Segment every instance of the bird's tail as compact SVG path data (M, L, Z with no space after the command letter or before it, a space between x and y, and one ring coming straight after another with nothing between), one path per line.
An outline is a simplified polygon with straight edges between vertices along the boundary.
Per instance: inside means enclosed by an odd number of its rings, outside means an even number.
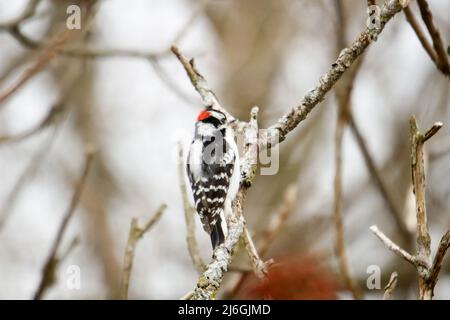
M213 250L218 246L224 243L227 232L227 229L226 222L221 214L220 216L212 229L210 236L213 249Z

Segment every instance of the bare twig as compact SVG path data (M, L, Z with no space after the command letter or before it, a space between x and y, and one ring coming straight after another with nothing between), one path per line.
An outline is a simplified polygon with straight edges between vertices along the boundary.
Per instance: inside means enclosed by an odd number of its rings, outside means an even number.
M57 129L56 127L47 139L38 149L36 153L32 155L30 160L27 165L24 171L22 172L0 208L0 230L4 228L11 214L11 210L19 194L22 189L26 184L35 174L45 159L48 155L56 139L57 133Z
M438 279L438 277L442 264L443 260L448 249L450 245L450 231L447 231L444 235L441 240L436 254L434 260L430 273L429 281L432 285L434 287Z
M361 293L352 277L345 244L345 235L343 219L342 160L343 134L348 122L348 114L351 109L351 99L353 84L355 78L361 66L363 57L361 57L347 73L343 75L341 81L335 86L335 90L338 104L338 108L335 135L335 160L334 193L333 203L334 207L334 215L336 235L335 242L336 252L338 259L340 271L344 280L346 287L352 294L355 299L362 299ZM346 20L344 16L344 12L342 0L335 0L337 19L337 28L338 32L336 44L336 48L343 48L346 44Z
M89 172L94 155L94 150L88 150L83 170L79 181L77 185L68 209L59 228L55 239L51 248L50 253L44 265L40 282L34 296L34 300L40 300L47 289L53 284L55 275L53 275L58 264L57 253L59 247L68 224L75 211L76 208L80 200L85 182Z
M194 290L193 292L192 290L188 292L179 299L180 300L191 300L191 299L194 294Z
M387 248L396 254L410 263L417 267L418 262L416 258L401 248L390 239L381 231L380 231L376 225L370 226L370 230L383 242Z
M406 225L406 223L402 217L402 215L395 205L388 191L385 183L382 178L381 174L376 165L370 152L367 144L357 124L354 119L352 111L348 115L349 126L351 130L355 137L357 143L362 153L365 163L372 178L376 186L384 200L387 206L387 207L393 218L405 244L409 243L412 236Z
M437 55L437 60L434 60L438 63L438 68L445 74L449 76L450 74L450 65L449 60L438 29L434 24L432 14L429 8L428 4L426 0L417 0L421 15L424 22L431 36L433 42L433 46Z
M158 221L164 212L167 206L164 204L162 204L152 217L148 221L144 226L140 227L138 221L136 217L132 218L129 235L125 252L124 261L123 271L122 288L122 299L128 300L128 292L130 280L131 273L133 265L134 258L136 245L138 241L143 237L146 232L150 230L153 225Z
M4 102L30 79L37 73L43 69L53 58L58 50L66 43L69 37L70 33L66 30L59 34L51 44L46 48L43 51L33 63L31 67L25 71L21 77L10 87L6 89L6 91L0 94L0 106Z
M188 191L185 180L185 174L183 149L180 141L178 147L179 156L178 159L178 166L179 180L180 186L183 202L185 217L187 230L187 234L186 239L189 253L192 261L195 267L200 274L205 270L205 265L203 260L200 255L197 240L195 234L195 220L196 210L191 204L189 200Z
M247 252L249 257L255 274L257 279L261 280L267 277L268 270L273 261L272 259L268 261L264 262L260 257L257 251L248 229L245 226L244 231L244 240Z
M383 300L391 300L392 296L393 293L396 288L398 280L398 276L397 272L393 272L388 283L385 287L384 290L385 290L383 298Z
M418 38L424 49L427 53L433 62L438 68L437 61L437 57L435 52L431 44L426 37L423 32L419 24L409 6L404 8L404 13L407 20L416 34Z
M12 28L19 25L23 22L35 15L37 7L39 4L41 0L30 0L22 13L17 17L11 20L6 22L0 23L0 30L2 30Z
M281 206L276 213L274 217L274 221L268 225L268 227L265 231L261 246L259 251L262 258L264 258L270 246L274 240L281 231L287 220L294 210L298 195L298 188L296 184L292 184L288 186L284 195L284 200Z
M343 209L342 190L342 141L343 133L346 121L342 115L343 109L339 108L339 112L335 136L335 166L334 189L334 211L336 234L336 251L338 258L340 270L347 288L352 294L355 299L361 299L361 295L352 277L346 251L343 220L342 213Z
M442 126L440 122L435 123L431 128L424 133L420 132L415 116L412 116L410 120L411 154L411 161L412 179L416 204L417 232L417 251L415 255L411 255L393 242L374 226L370 228L385 244L391 250L409 262L416 267L419 277L419 298L422 300L431 300L433 296L435 287L444 256L450 244L450 230L442 238L437 252L435 256L433 264L431 264L431 240L428 229L425 196L425 177L423 147L425 142L437 133Z
M297 199L298 192L298 188L295 184L291 184L287 189L284 196L284 200L281 206L274 216L274 221L268 225L267 229L263 233L263 238L262 243L259 250L260 256L264 259L267 253L270 246L283 227L290 214L294 211L295 204ZM226 296L226 298L236 297L239 292L243 286L250 273L251 270L242 273L240 277L236 282L236 283Z
M45 117L36 126L21 133L13 135L8 135L0 136L0 144L5 143L19 142L32 136L40 132L60 120L65 113L66 109L66 102L72 91L73 85L80 77L76 77L70 81L68 81L57 100L50 109Z
M204 105L220 111L226 114L228 119L230 122L234 120L234 117L229 114L220 104L216 96L213 92L209 87L205 79L197 70L194 64L194 59L190 59L190 60L183 55L176 46L172 46L171 50L182 64L192 84L201 97L203 101Z

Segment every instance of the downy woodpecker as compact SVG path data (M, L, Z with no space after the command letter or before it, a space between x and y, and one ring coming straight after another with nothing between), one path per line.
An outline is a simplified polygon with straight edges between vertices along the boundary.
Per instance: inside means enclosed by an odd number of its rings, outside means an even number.
M227 227L227 218L231 213L231 205L237 193L239 187L240 175L239 155L233 132L225 114L211 108L206 108L198 115L195 127L195 134L190 147L187 162L187 170L196 210L200 217L204 229L210 236L213 249L224 242L228 232Z

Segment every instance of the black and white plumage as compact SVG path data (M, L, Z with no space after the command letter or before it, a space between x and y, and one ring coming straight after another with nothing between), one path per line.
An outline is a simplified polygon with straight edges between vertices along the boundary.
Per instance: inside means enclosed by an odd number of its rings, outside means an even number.
M205 109L199 114L195 127L195 135L190 147L187 162L187 170L196 210L199 215L205 231L210 235L213 248L223 243L227 234L227 218L231 211L231 205L238 190L240 177L239 160L239 155L233 131L229 126L226 116L222 112L211 109Z

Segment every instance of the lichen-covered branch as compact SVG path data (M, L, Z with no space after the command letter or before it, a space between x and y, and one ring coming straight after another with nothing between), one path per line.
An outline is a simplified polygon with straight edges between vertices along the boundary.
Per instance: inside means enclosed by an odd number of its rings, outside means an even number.
M157 222L165 211L168 205L162 204L159 208L143 227L140 226L137 217L132 218L127 245L125 251L123 271L122 287L122 291L121 295L123 299L127 300L131 273L133 265L135 250L138 240L142 238L146 232L150 230L153 225Z
M229 229L229 232L224 244L216 247L213 254L213 259L211 263L207 265L205 272L199 277L196 287L190 299L195 300L206 300L215 299L217 292L221 285L225 273L226 273L231 262L234 250L243 232L245 224L244 218L241 214L237 217L231 218L228 225Z

